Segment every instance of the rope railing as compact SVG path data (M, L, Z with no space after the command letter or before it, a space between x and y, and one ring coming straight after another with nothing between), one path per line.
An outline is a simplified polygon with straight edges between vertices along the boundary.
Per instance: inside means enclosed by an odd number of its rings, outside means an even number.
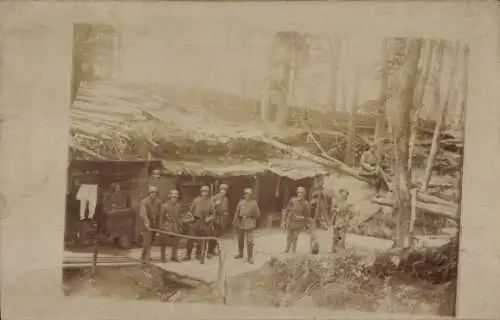
M207 252L207 241L211 240L216 241L216 247L218 251L217 282L221 299L224 304L226 303L227 283L227 278L224 261L225 261L225 254L222 248L219 238L212 236L194 236L177 233L164 230L161 229L149 228L148 231L155 232L176 237L194 240L202 241L201 245L202 247L202 253L200 261L201 265L205 263ZM94 239L92 269L92 278L95 276L97 267L97 260L99 243L97 235ZM127 256L130 260L139 261L139 259L135 259L131 257ZM150 261L149 264L153 264Z
M227 280L227 276L225 270L224 262L225 258L225 254L222 249L219 238L211 236L194 236L176 233L160 229L149 228L148 230L154 232L177 237L188 239L201 241L202 251L200 262L201 264L205 263L207 252L207 241L212 240L216 241L218 252L218 272L217 281L221 298L223 303L226 304Z

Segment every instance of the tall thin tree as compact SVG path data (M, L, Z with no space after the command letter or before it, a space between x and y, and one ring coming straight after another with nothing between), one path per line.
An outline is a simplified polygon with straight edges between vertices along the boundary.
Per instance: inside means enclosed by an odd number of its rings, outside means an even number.
M358 54L354 55L355 62L354 73L353 96L350 115L349 119L345 160L344 162L348 165L353 166L355 163L355 151L356 129L358 115L359 103L359 91L361 83L361 70L359 58Z
M375 141L374 141L377 146L377 158L381 159L383 145L383 135L385 131L386 111L386 107L388 99L389 93L389 43L390 39L384 39L382 45L382 60L380 76L380 89L378 102L377 109L376 124L375 129Z
M441 132L444 126L447 113L450 104L453 99L454 85L454 81L456 72L458 68L458 57L459 53L458 46L454 46L451 50L451 69L449 75L448 85L445 100L439 111L438 117L436 123L433 135L432 143L420 191L424 193L427 189L434 169L434 165L437 154L439 149Z
M410 168L408 167L409 145L409 141L411 133L411 114L410 109L413 103L414 92L417 82L418 64L421 53L422 43L422 39L408 39L404 65L401 71L401 78L400 89L398 95L398 103L395 109L390 112L394 112L393 135L393 139L395 146L395 177L394 181L395 201L395 205L394 209L397 214L397 237L395 243L397 247L406 247L410 245L411 241L409 237L411 213L411 198L409 186L410 180Z
M418 89L415 93L415 102L412 108L412 130L410 140L410 145L409 166L412 171L413 165L413 160L414 148L418 133L418 123L420 111L424 102L425 95L427 90L429 77L434 54L435 42L434 40L428 40L427 47L427 51L425 55L422 55L421 59L424 60L425 58L425 63L422 67L419 78L420 79Z
M340 37L336 35L330 41L330 51L331 71L330 78L331 76L330 95L330 99L332 107L332 111L337 109L338 91L339 73L339 69L342 46L342 42Z

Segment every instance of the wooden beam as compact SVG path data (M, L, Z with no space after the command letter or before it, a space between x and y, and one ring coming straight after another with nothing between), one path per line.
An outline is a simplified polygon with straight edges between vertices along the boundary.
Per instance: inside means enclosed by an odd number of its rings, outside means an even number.
M265 143L274 147L279 150L307 159L324 166L330 168L334 169L351 176L361 181L368 182L368 183L372 181L368 179L359 175L358 171L355 169L350 167L341 161L329 156L321 157L311 153L301 148L293 147L282 143L274 139L267 137L261 137L260 140Z
M416 208L424 212L449 219L459 223L460 219L456 214L456 209L452 208L452 207L435 204L425 203L417 200ZM392 199L377 197L372 198L372 202L384 206L394 206L396 200Z

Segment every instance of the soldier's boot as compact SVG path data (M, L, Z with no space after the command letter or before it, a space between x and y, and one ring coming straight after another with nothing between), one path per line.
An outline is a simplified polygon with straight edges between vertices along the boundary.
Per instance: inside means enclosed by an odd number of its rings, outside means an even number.
M243 237L240 235L239 234L238 241L238 248L239 254L234 257L236 259L241 259L243 258L244 244L244 237Z
M253 264L254 264L253 253L254 245L249 243L248 245L247 243L247 249L248 263Z
M286 248L284 252L285 253L289 253L291 248L291 242L292 242L288 229L287 231L286 244Z
M244 255L243 256L244 246L239 244L238 248L239 252L234 258L235 259L242 259Z
M202 254L204 254L204 250L206 250L205 244L203 241L202 243L198 243L196 249L196 259L201 260L202 260Z
M298 239L294 239L292 242L292 253L294 253L295 255L297 248Z
M171 261L178 262L180 261L178 257L178 249L176 245L173 245L171 250L172 254Z
M165 263L166 261L166 250L165 246L161 246L160 249L160 258L161 262Z
M186 248L186 258L185 256L184 261L188 261L191 260L192 252L193 248L193 244L191 240L190 239L187 241Z
M284 252L285 253L289 253L290 251L291 246L291 242L289 241L288 240L286 244L286 248Z

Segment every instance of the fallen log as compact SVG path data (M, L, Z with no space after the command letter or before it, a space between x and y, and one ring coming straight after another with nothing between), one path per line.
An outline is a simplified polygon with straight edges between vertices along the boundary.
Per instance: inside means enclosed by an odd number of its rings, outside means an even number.
M282 143L274 139L267 137L261 137L260 140L265 143L274 147L279 150L299 156L312 161L321 165L334 169L351 176L361 181L370 183L371 181L363 176L359 175L358 171L352 168L345 164L341 161L329 156L320 157L309 152L301 148L293 147Z
M70 148L72 148L81 152L85 153L94 157L101 160L106 160L107 158L97 153L82 146L76 145L75 143L71 142L70 143Z
M452 207L456 209L457 204L435 196L420 192L419 192L417 196L417 199L427 203L436 204Z
M446 218L458 223L459 223L460 219L457 215L457 209L450 206L445 206L443 205L426 203L421 201L417 201L416 208L427 213ZM372 198L372 202L384 206L394 206L396 200L392 199L377 197Z

